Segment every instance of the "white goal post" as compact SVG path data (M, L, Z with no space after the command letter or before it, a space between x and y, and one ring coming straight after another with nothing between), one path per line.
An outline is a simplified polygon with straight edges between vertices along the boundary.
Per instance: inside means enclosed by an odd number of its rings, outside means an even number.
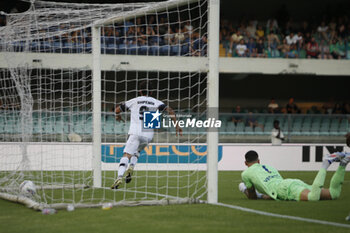
M130 122L128 113L122 113L123 122L116 121L114 112L115 106L139 95L138 84L144 81L152 83L150 91L154 97L174 109L178 119L189 117L200 119L209 118L219 119L219 78L218 73L220 0L171 0L162 2L111 4L91 4L61 3L33 0L28 11L16 14L6 14L8 24L0 29L0 139L0 198L22 203L31 208L39 210L46 207L65 208L71 203L76 207L96 207L110 202L113 206L157 205L187 203L218 203L218 130L192 129L184 128L184 137L176 137L174 129L161 129L156 132L152 143L147 146L141 154L131 184L125 184L118 190L109 189L116 176L119 163L127 137ZM32 195L24 194L19 185L26 180L31 180L36 186L36 193Z
M100 29L101 25L108 25L117 22L127 20L128 16L119 16L96 21L93 23L92 32L93 75L93 119L94 124L93 145L93 152L94 158L93 162L94 166L94 187L101 187L101 162L99 158L101 158L101 122L101 104L101 91L101 72L100 59L101 51L100 46L101 42ZM220 17L220 0L209 0L208 3L209 18L208 39L208 76L207 83L208 87L207 98L207 108L215 111L209 111L209 118L219 119L218 115L219 99L219 69L218 65L219 51L219 39ZM218 169L217 165L218 157L218 131L208 132L207 138L208 150L207 168L208 190L208 195L207 199L208 203L217 203L218 199ZM185 0L181 1L172 1L162 3L156 8L152 7L147 7L135 10L134 12L128 12L129 17L135 17L154 11L154 12L173 7L191 3L191 1Z

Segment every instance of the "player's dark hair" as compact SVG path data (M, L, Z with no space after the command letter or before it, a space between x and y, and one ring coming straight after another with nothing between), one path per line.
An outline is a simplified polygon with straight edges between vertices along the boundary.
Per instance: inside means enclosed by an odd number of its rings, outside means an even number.
M146 96L150 95L153 88L151 81L141 81L138 86L138 90L142 93L140 94Z
M258 159L258 153L256 151L250 150L252 151L248 151L245 155L245 158L246 162L250 163L251 162L257 161Z
M279 120L274 120L273 124L276 125L274 124L279 124L280 123Z

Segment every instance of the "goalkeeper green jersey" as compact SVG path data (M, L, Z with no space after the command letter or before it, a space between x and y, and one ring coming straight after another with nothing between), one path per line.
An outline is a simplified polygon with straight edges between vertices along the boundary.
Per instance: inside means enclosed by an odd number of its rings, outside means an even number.
M244 171L243 173L242 171L242 179L245 184L247 188L251 188L253 185L256 190L269 196L274 199L278 199L277 198L278 185L283 181L282 177L276 169L270 166L266 165L262 165L258 163L255 163Z

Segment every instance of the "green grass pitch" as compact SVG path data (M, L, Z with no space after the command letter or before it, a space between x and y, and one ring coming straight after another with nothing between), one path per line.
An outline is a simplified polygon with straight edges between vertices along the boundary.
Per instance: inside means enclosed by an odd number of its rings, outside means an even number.
M43 215L21 205L2 200L0 200L0 232L36 232L74 232L78 233L101 232L125 232L160 233L181 232L200 233L208 232L212 233L219 232L267 232L271 233L290 232L317 232L338 233L350 232L350 229L276 218L249 213L223 207L205 204L158 206L120 207L104 210L98 208L80 209L70 212L63 210L54 215ZM350 175L348 171L343 186L342 194L339 200L333 201L307 202L294 202L253 200L247 200L237 188L240 181L240 172L219 172L219 202L275 213L322 220L346 224L350 223L344 220L350 211ZM299 172L280 172L286 178L299 178L311 184L317 172ZM332 172L328 173L325 187L328 187Z

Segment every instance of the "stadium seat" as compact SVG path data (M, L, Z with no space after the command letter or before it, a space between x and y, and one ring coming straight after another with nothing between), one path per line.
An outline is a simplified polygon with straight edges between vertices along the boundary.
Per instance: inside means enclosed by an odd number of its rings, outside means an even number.
M187 44L183 44L181 47L181 54L182 56L187 55L188 55L190 51L189 50L189 45Z
M159 50L161 56L162 55L168 56L170 52L170 46L168 45L163 45L165 46L161 46Z
M178 45L172 45L171 48L171 55L174 56L179 56L181 53L181 47Z
M42 130L42 125L40 124L35 123L34 125L33 123L33 134L37 134L42 133L43 129Z
M119 44L118 47L117 54L126 54L127 52L128 46L126 44L122 43L123 44Z
M40 44L40 51L43 52L53 52L53 49L50 42L48 41L42 41Z
M141 55L148 55L148 51L149 49L147 45L141 45L140 47L139 45L138 54Z
M240 123L237 123L235 130L235 134L244 134L245 126L246 125L242 122L238 122Z
M264 134L264 133L261 127L255 127L254 132L255 134L260 135Z
M138 50L138 48L137 44L129 44L128 49L128 54L131 55L136 55Z
M91 43L88 43L84 44L84 49L85 53L91 53L92 49L92 44Z
M227 122L226 127L226 133L229 134L233 134L235 131L236 126L235 126L234 122Z
M329 124L322 124L320 128L320 130L319 134L321 135L325 135L325 136L329 135Z
M253 128L249 126L246 126L244 129L244 133L248 135L250 135L254 134Z
M305 122L304 120L301 130L301 134L304 135L310 135L311 133L311 118L309 121L307 118Z
M297 121L296 123L295 121L292 127L292 131L291 134L294 135L300 135L301 133L301 131L302 125L300 121Z
M114 134L114 129L115 125L114 122L106 122L106 124L103 124L102 127L102 133L107 134Z
M149 46L149 52L148 50L149 55L158 55L159 51L159 46L157 45L151 45L153 46Z
M44 124L43 127L43 133L46 134L54 134L55 132L53 128L53 125L49 123L48 124Z

